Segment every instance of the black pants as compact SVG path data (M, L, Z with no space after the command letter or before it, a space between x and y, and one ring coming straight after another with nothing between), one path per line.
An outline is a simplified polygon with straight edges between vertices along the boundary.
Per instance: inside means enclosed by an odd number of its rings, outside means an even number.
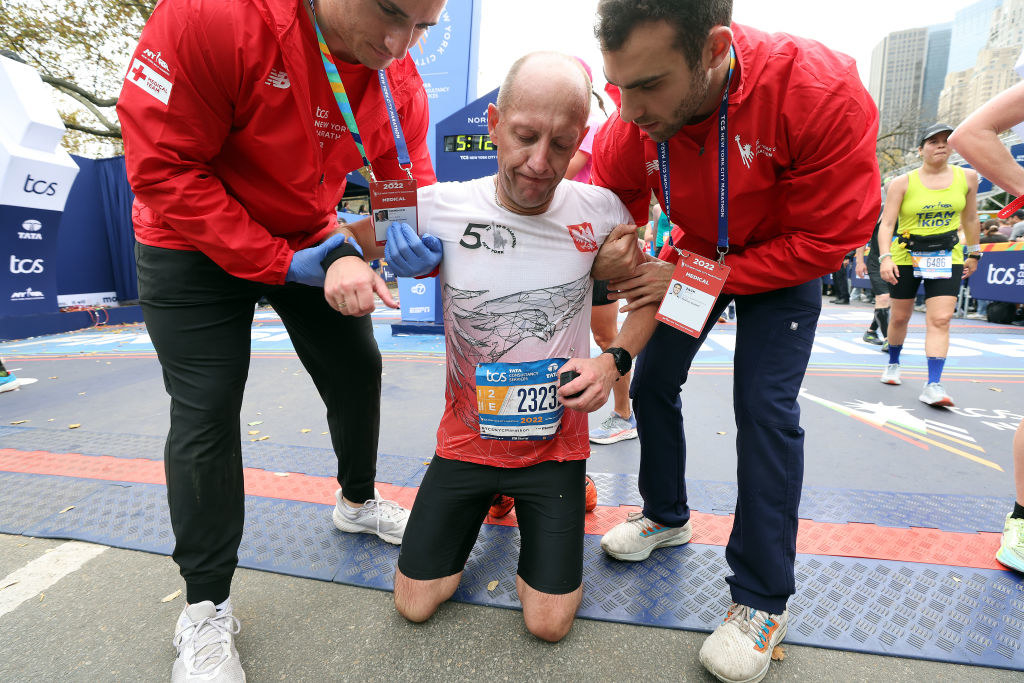
M171 522L176 541L173 557L186 581L188 602L227 599L243 530L244 499L240 435L240 410L249 367L251 326L256 302L264 296L280 315L300 359L326 405L329 430L338 461L338 481L347 499L359 503L373 497L379 424L381 361L369 316L358 318L343 316L327 306L322 289L293 284L273 286L232 277L202 253L136 245L140 301L148 331L162 367L165 387L171 398L170 425L164 455Z
M850 296L850 292L848 270L848 266L844 264L832 275L833 281L833 288L832 292L834 297L843 300L849 300Z

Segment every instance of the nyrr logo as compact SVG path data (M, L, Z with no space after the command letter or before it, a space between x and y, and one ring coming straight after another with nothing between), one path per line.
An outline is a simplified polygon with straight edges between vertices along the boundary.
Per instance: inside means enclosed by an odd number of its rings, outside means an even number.
M20 301L37 300L45 298L44 294L41 292L28 287L23 291L16 291L11 293L10 297L10 301Z
M26 177L23 187L23 192L39 195L48 196L53 196L56 194L58 185L56 182L49 182L45 180L34 178L29 173Z
M40 221L32 219L22 222L22 228L24 231L17 233L19 239L42 240L44 236L39 232L43 226Z
M13 274L39 274L44 272L44 259L20 259L14 255L10 256L10 272Z

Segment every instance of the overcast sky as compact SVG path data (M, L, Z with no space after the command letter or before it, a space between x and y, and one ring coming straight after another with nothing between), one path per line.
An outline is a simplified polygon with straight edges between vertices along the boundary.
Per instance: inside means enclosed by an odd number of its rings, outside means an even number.
M952 21L956 11L973 4L975 0L872 0L812 2L805 0L734 0L734 21L768 31L781 31L817 40L856 59L862 79L867 84L872 49L888 34L894 31ZM600 54L592 33L597 0L483 0L478 83L478 96L498 86L511 63L525 52L541 49L554 49L581 56L591 64L597 84L603 86Z

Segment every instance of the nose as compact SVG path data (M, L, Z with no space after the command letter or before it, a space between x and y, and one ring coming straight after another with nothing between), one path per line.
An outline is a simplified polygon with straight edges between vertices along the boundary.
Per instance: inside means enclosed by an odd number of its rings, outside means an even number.
M638 120L644 112L638 97L626 89L620 89L621 104L619 114L621 119L627 122L632 122Z
M526 165L532 175L543 177L549 174L551 169L549 161L550 141L540 140L531 150Z
M385 48L387 53L396 60L404 59L410 46L414 43L415 30L402 27L392 27L385 35Z

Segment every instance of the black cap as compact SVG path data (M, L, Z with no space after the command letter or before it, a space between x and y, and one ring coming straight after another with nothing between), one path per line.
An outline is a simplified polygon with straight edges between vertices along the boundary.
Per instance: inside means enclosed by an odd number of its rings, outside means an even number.
M919 139L919 147L923 145L925 141L933 136L943 132L953 133L954 128L944 123L935 123L923 131Z

